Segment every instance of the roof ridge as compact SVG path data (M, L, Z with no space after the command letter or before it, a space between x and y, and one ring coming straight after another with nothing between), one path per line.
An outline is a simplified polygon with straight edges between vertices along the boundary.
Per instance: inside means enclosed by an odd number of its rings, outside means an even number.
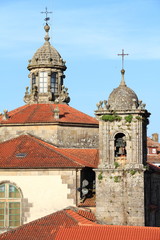
M0 144L6 143L12 141L16 141L14 140L24 136L29 136L31 134L27 133L24 133L24 134L14 137L13 137L10 139L6 140L2 142L0 142Z
M35 112L39 107L38 104L33 104L35 105L33 111L33 113L32 111L28 117L27 121L29 121L30 118L31 120L31 116L33 116Z
M12 229L9 231L2 233L0 233L6 235L11 233L14 232L19 231L22 227L22 229L26 227L27 226L32 225L36 222L38 222L49 217L49 216L60 213L60 212L65 213L65 209L63 209L52 213L39 218L32 221L24 224L14 229Z
M68 153L64 153L63 157L64 156L68 157L66 155L70 155L68 156L69 159L69 156L76 158L75 159L75 161L73 160L75 163L77 158L77 162L78 161L82 162L80 163L82 166L86 166L86 164L90 165L90 167L93 167L92 164L91 164L84 160L82 160L78 157L74 155L71 155L73 154L66 152ZM61 152L63 149L64 151L68 149L66 148L62 148L64 149L58 148L57 147L58 152Z
M28 108L29 108L30 105L25 105L21 106L15 109L8 112L10 115L11 113L11 117L14 113L20 113L18 112L23 111Z
M86 124L90 126L98 128L99 123L97 119L96 118L74 108L66 104L45 103L35 103L31 104L27 104L10 111L9 112L9 116L11 117L6 120L8 121L4 121L2 117L0 117L0 122L2 125L5 124L28 124L39 123L37 124L45 123L49 124L53 123L58 124ZM60 110L60 118L55 120L54 116L53 109L57 106L58 106ZM47 111L45 115L44 111ZM43 114L41 114L42 112L43 111Z
M59 155L64 157L75 163L80 165L81 167L85 166L83 165L82 164L78 162L78 163L64 154L58 151L55 151L59 149L55 147L53 147L55 146L49 143L46 143L46 142L37 138L35 138L36 137L29 135L34 138L36 139L34 140L37 142L39 142L39 144L55 152L56 153L60 154ZM49 145L51 146L48 146ZM54 149L55 148L57 149Z
M66 212L73 218L78 222L78 225L97 225L97 223L95 223L90 220L79 214L75 211L72 209L65 209Z
M64 105L70 108L71 108L77 112L79 112L91 118L92 118L97 121L97 125L98 124L98 120L94 117L89 115L88 114L76 109L76 108L69 106L71 105L66 104ZM65 104L59 104L53 103L52 106L53 104L57 106L60 105L58 106L62 106Z

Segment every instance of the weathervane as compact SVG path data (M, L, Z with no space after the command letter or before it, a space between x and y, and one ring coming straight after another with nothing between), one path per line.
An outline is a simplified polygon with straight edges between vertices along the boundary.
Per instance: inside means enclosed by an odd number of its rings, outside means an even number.
M51 14L53 12L48 12L47 10L47 6L45 9L46 11L45 12L41 12L42 14L46 14L46 18L44 20L46 21L46 25L47 23L50 19L48 16L48 14Z
M117 54L118 56L122 56L122 69L124 69L124 56L128 56L130 54L125 54L124 51L124 49L122 49L122 53L121 54Z

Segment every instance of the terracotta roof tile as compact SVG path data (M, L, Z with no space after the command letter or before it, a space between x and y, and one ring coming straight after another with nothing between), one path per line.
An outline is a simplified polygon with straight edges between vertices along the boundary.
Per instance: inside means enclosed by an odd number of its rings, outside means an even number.
M60 123L64 123L93 124L98 126L98 121L94 118L75 109L65 104L32 104L30 105L25 105L14 110L9 112L8 113L9 118L7 120L3 120L3 116L0 116L0 124L25 124L30 123L28 124L35 123L55 123L59 122ZM57 105L60 111L60 115L59 119L55 119L53 110L57 107Z
M59 148L56 150L64 154L69 157L74 157L75 161L77 158L77 160L79 159L83 159L83 161L89 164L90 164L91 167L95 167L96 169L98 167L99 157L99 153L98 149L66 149L68 148L64 149Z
M72 151L72 149L59 149L50 144L29 135L22 135L18 137L1 143L0 144L0 168L34 168L73 168L86 167L84 166L93 167L97 167L98 161L98 155L96 149L76 149ZM74 152L74 154L71 153Z
M148 154L147 155L147 162L150 163L156 163L160 162L160 143L158 142L153 141L151 138L147 137L147 147L150 148L155 148L157 149L156 153Z
M95 224L81 216L76 212L74 212L73 208L71 209L65 209L49 215L24 225L8 232L1 234L0 235L0 240L50 240L54 240L57 232L61 227L69 227L74 226L85 223L88 225Z
M78 223L78 225L85 225L83 224L88 225L90 225L97 224L91 221L86 218L84 217L86 216L82 216L82 210L83 211L83 215L85 215L85 210L84 212L82 209L80 213L81 213L80 215L78 210L77 212L76 212L70 209L66 210L67 213L75 219Z
M154 227L147 227L125 226L101 225L89 220L83 216L87 215L89 218L93 218L93 214L89 212L85 213L87 211L81 210L76 209L78 208L69 208L49 215L24 225L20 227L0 235L0 240L31 240L29 239L38 240L63 240L61 239L70 240L85 240L83 239L92 240L152 240L160 240L160 228Z
M81 209L78 209L78 214L86 218L87 219L92 221L96 221L96 218L94 214L90 211L85 210L85 211Z
M56 236L55 240L63 240L61 239L70 240L85 240L83 239L92 240L159 240L160 238L160 228L148 227L125 226L124 226L119 226L97 225L93 226L78 226L67 228L60 228Z
M95 207L96 205L96 198L94 194L93 197L89 198L89 197L84 200L84 202L78 204L79 207Z
M160 154L155 155L157 154L151 154L153 155L148 155L147 158L147 162L153 163L158 162L160 162Z
M156 147L158 151L159 150L160 152L160 143L158 142L153 141L151 138L147 137L147 147Z

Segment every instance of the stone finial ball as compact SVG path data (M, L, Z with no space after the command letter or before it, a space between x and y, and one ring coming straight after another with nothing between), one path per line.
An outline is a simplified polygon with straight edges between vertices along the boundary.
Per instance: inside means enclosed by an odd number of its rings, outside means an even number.
M122 68L121 73L124 74L125 72L124 68L123 70Z
M44 26L44 30L47 32L50 30L50 26L47 24Z

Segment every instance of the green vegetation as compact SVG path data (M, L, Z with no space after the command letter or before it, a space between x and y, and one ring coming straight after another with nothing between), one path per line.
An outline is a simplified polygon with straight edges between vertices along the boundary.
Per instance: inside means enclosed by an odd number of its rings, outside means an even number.
M148 164L143 167L147 170L149 170L149 165Z
M116 121L121 121L122 117L121 117L117 115L103 115L102 118L102 120L111 122Z
M117 168L121 165L117 162L114 162L115 169L116 168Z
M103 178L103 174L102 176L103 172L99 172L101 173L98 175L98 179L100 182Z
M117 182L115 183L120 182L119 176L114 176L114 182Z
M132 169L134 170L130 170L130 174L133 175L136 173L136 170Z
M133 118L133 116L131 114L125 117L126 122L131 123Z
M142 122L143 118L141 116L138 116L134 117L138 120L141 120Z

